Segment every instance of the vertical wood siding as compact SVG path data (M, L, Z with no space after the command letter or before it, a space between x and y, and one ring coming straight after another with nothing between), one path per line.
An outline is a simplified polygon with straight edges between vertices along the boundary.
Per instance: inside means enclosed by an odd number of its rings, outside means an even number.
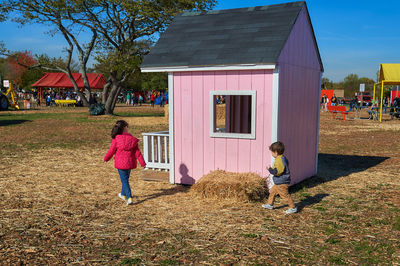
M265 168L270 162L270 155L267 147L270 143L271 135L272 91L272 70L257 70L253 71L226 71L188 72L174 73L174 115L175 175L175 183L192 184L204 175L214 170L218 169L235 172L253 172L263 176L267 175ZM209 104L209 93L214 90L257 90L256 139L251 140L247 139L210 138Z
M286 155L290 163L290 168L292 176L292 183L297 183L315 174L318 120L319 110L319 92L321 67L318 58L316 47L313 38L310 24L308 19L308 15L304 7L297 20L286 44L278 60L280 68L280 79L279 122L278 139L284 142L286 147Z

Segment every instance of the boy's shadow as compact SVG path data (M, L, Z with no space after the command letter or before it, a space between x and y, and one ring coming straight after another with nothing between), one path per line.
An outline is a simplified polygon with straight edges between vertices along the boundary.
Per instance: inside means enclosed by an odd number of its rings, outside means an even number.
M307 179L295 185L290 188L291 192L294 193L304 188L310 188L318 186L321 184L329 182L336 180L340 178L349 178L350 174L364 172L369 170L369 169L378 165L390 158L391 157L367 156L350 155L332 154L328 154L320 153L318 156L318 174Z
M297 208L297 212L301 212L303 208L316 204L322 201L325 197L329 196L329 194L324 193L322 194L317 194L313 196L308 196L307 194L306 198L299 202L295 204ZM288 207L288 205L287 204L276 207L273 208L275 209L279 209Z
M323 194L317 194L313 196L309 196L307 195L305 199L296 204L298 212L301 212L304 207L316 204L322 201L325 197L329 196L330 195L325 193Z

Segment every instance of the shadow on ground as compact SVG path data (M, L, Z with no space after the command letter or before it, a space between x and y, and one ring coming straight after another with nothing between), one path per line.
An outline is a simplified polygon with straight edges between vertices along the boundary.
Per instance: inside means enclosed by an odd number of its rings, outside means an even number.
M164 114L162 113L114 113L114 116L117 117L164 117Z
M295 204L297 208L297 212L301 212L303 208L316 204L320 202L326 197L330 195L331 194L322 193L324 194L317 194L313 196L311 196L307 195L306 198ZM278 209L287 208L289 207L288 204L284 203L286 204L279 206L274 206L274 209Z
M156 193L144 196L144 198L133 203L135 204L132 205L137 205L142 203L148 200L150 200L165 196L173 195L179 193L186 193L190 190L190 186L179 185L166 189L161 189L157 192Z
M304 187L311 188L323 183L329 182L335 180L339 178L346 177L351 174L361 172L367 171L371 168L380 164L391 157L365 156L352 155L330 154L326 154L320 153L318 159L318 174L298 184L294 185L291 189L292 192L296 192Z
M21 124L27 122L31 122L31 120L0 120L0 126L8 126Z
M313 196L308 196L304 199L298 203L296 205L297 208L299 213L303 208L304 208L308 206L316 204L322 201L325 197L329 196L330 195L325 193L323 194L317 194Z

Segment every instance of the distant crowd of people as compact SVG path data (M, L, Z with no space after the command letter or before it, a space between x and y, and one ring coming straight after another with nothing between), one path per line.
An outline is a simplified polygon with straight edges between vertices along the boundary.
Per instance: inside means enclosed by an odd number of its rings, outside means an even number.
M47 89L40 95L39 91L34 91L26 92L22 90L16 90L16 101L22 108L22 104L25 109L35 108L44 105L48 107L56 105L56 100L75 100L76 102L75 106L84 106L81 97L75 91L71 90L67 90L59 91L55 89ZM135 106L140 106L145 103L150 103L153 108L156 103L162 107L168 103L168 97L166 92L158 91L138 92L126 91L122 91L117 98L117 103ZM91 104L94 103L101 102L102 92L93 92L92 95L92 100Z
M153 108L154 106L157 98L161 98L159 103L161 107L168 103L167 94L163 92L159 91L137 92L132 92L128 91L126 92L121 92L119 96L118 97L118 102L121 103L125 103L126 105L130 105L134 106L136 105L140 106L144 103L150 103Z
M47 91L43 94L45 102L46 102L46 106L50 106L55 105L55 100L76 100L76 106L83 106L81 97L75 92L70 90L69 90L62 92L55 92L54 90L50 90L48 91ZM95 92L93 95L93 103L95 103L99 100L97 100L98 96ZM41 102L37 103L40 104L40 103Z
M380 108L379 98L375 99L376 100L365 101L362 106L358 96L356 95L350 100L349 105L349 112L354 111L358 109L364 108L364 103L366 109L371 110ZM334 93L330 100L328 96L324 94L321 99L321 110L326 111L328 111L328 105L333 106L344 105L345 103L344 99L339 100ZM387 113L387 110L389 107L394 108L400 108L400 98L398 97L394 98L392 102L392 104L390 104L390 99L389 97L385 97L382 102L382 106L384 113Z

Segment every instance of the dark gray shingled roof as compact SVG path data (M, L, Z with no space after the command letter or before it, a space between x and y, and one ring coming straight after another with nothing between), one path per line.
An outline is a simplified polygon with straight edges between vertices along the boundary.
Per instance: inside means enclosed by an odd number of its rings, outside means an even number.
M156 67L193 66L207 66L241 64L275 64L285 44L301 10L306 4L302 1L275 5L225 10L215 10L203 12L187 12L179 15L175 18L144 60L141 66L145 68Z

